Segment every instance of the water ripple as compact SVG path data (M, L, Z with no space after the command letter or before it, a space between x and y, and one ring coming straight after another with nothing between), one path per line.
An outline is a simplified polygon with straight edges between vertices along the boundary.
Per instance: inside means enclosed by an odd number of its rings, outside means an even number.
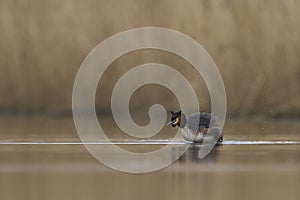
M167 144L174 145L179 145L190 144L192 143L184 140L120 140L118 141L112 141L108 142L106 141L88 142L82 143L84 142L80 142L58 141L60 142L54 141L0 141L0 145L81 145L85 144L90 145L113 145L111 144L118 145L169 145ZM284 140L286 141L258 140L259 141L251 140L226 140L218 144L229 145L279 145L296 144L300 144L300 141L290 141Z

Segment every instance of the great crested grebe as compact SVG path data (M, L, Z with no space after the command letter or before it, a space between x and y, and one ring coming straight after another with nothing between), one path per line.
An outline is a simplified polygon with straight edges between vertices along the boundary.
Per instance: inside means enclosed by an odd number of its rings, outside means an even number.
M198 142L203 142L204 137L208 136L207 134L208 132L210 137L211 136L215 138L220 142L223 140L222 130L220 129L218 125L215 117L211 114L203 112L198 112L194 113L187 117L180 111L178 112L171 112L171 120L167 125L174 127L178 126L181 130L181 132L183 136L187 141Z

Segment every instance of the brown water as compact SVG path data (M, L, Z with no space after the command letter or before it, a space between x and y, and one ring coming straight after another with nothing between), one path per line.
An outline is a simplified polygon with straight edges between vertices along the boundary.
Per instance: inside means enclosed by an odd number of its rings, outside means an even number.
M28 200L55 199L147 199L221 199L226 200L239 199L300 199L300 146L299 125L298 121L228 121L224 129L225 137L225 144L217 146L205 159L199 159L198 154L200 145L192 145L184 155L170 166L155 172L143 174L131 174L115 171L101 164L89 154L83 145L77 144L79 140L77 136L71 119L6 119L0 120L0 138L1 142L0 147L0 199L24 199ZM152 145L125 145L120 145L127 149L146 148ZM174 144L174 151L178 150L178 146ZM42 144L29 144L33 141ZM295 142L287 144L283 141ZM65 144L58 144L65 141ZM18 144L14 142L23 142Z

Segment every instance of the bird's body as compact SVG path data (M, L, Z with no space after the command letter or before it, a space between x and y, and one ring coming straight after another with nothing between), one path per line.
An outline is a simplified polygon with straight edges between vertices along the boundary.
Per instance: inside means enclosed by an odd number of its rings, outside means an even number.
M169 124L175 127L176 125L180 127L183 137L188 141L199 142L203 142L204 138L206 137L210 137L211 139L215 139L219 141L222 141L222 132L220 128L218 126L216 118L210 114L202 112L202 113L198 112L194 113L187 117L180 111L176 113L172 112L171 122Z

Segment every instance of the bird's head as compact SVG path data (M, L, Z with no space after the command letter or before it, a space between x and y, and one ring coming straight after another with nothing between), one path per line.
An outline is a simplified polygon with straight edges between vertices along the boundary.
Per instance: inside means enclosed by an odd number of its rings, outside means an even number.
M180 126L181 120L181 111L176 112L172 112L171 110L171 121L166 125L170 126L169 125L173 127Z

